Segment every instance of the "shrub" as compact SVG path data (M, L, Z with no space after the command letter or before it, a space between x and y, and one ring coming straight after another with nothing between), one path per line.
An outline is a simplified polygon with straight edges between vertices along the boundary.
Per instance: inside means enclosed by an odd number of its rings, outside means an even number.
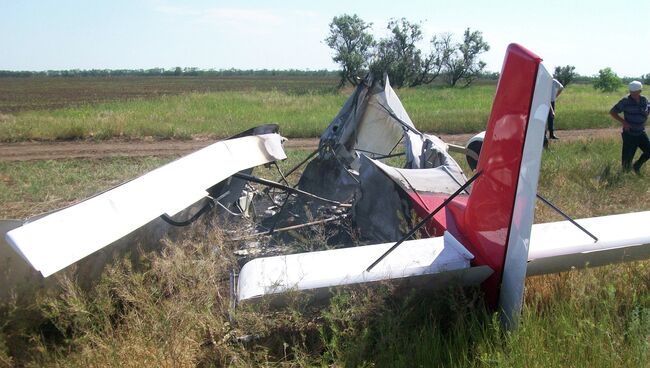
M621 83L621 79L613 72L611 68L607 67L607 68L599 70L599 73L594 84L594 88L602 91L603 92L611 92L615 90L620 87Z

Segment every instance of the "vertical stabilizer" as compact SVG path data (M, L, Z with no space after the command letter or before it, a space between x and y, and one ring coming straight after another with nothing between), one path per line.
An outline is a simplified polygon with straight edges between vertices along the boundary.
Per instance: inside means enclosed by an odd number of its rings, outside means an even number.
M542 65L538 56L516 44L511 44L507 50L477 168L482 174L475 183L464 210L455 216L459 232L476 257L475 265L488 265L496 272L483 284L489 304L501 307L507 322L517 315L521 307L529 241L534 211L534 206L541 159L542 145L546 119L550 103L551 77Z

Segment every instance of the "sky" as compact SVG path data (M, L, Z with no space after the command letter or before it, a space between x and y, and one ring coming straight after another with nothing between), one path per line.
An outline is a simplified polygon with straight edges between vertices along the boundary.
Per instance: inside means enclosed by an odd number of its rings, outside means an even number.
M486 71L499 71L507 45L515 41L542 57L550 72L557 65L573 65L579 74L592 75L609 66L620 76L636 77L650 72L650 0L638 0L627 3L597 0L490 1L384 0L273 1L251 0L230 1L214 0L95 0L0 0L0 70L123 69L194 67L205 69L265 69L338 70L338 66L332 60L332 50L323 42L329 32L329 24L334 16L356 14L365 21L373 24L372 33L379 38L387 35L386 26L391 18L403 18L421 24L425 39L419 47L428 52L430 37L442 33L452 33L459 42L465 28L481 31L491 48L480 58L487 63Z

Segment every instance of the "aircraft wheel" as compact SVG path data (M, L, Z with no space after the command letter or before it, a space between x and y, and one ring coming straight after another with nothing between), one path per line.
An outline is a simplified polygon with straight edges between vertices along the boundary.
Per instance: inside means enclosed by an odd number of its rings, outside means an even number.
M482 141L475 140L477 141L473 141L468 144L467 149L472 151L479 155L482 147ZM477 166L478 161L469 155L466 155L466 159L469 166L471 170L475 170Z

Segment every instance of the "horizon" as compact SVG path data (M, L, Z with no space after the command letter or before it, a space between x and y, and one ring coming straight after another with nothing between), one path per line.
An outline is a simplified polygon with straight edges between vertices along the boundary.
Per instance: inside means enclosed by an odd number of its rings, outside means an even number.
M123 71L130 72L140 72L144 73L154 70L161 70L161 74L155 74L133 75L126 74L122 75L116 75L116 77L127 77L131 76L154 77L162 76L169 77L183 77L202 76L200 75L189 75L193 71L185 72L184 69L196 69L195 71L199 73L206 73L209 77L211 73L243 72L242 76L247 76L259 72L274 72L290 74L292 73L309 75L321 73L334 74L338 74L342 71L339 69L276 69L239 69L235 68L223 69L202 69L191 67L186 67L179 66L170 68L156 67L144 69L140 68L136 69L61 69L35 70L6 70L0 69L0 78L7 77L22 77L24 76L2 75L3 72L14 73L31 73L38 74L52 72L70 72L74 71L82 73L95 71L102 72L108 71L111 72L119 72ZM488 79L492 79L488 75L497 73L497 77L501 72L486 71L484 70L481 74L480 78L488 77ZM587 75L577 74L577 78L582 78L589 79L599 77L596 75ZM174 70L179 67L184 71L180 75L169 74L169 72ZM632 80L639 79L639 76L618 76L624 80ZM73 75L70 77L95 77L92 75ZM47 77L51 76L56 77L67 77L64 75L47 75ZM96 75L96 77L104 77L107 75ZM548 71L553 75L553 70ZM237 75L228 75L228 77L233 76ZM259 75L261 77L267 75Z

